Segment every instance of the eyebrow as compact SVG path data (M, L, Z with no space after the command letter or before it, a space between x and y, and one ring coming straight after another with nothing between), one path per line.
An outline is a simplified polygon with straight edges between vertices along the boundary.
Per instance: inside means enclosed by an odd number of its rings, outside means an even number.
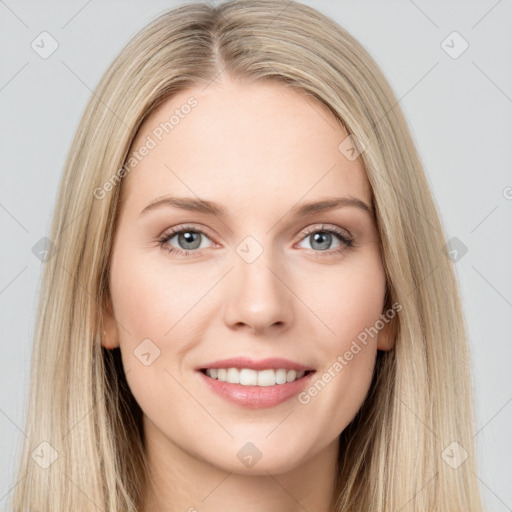
M164 207L172 207L189 211L213 215L221 217L225 216L226 212L222 206L215 202L197 198L188 197L167 196L157 199L146 206L141 212L141 216L153 210ZM349 197L334 197L318 201L296 205L289 210L292 216L301 217L326 211L349 206L358 208L374 216L374 210L372 206L357 198Z

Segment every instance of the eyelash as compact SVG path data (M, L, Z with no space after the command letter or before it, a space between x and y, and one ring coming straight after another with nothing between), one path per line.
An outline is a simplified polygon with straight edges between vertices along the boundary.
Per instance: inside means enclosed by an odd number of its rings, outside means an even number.
M301 241L311 234L318 232L332 234L342 243L338 248L322 251L317 251L310 249L315 253L315 257L326 257L323 255L331 255L343 252L345 249L353 247L354 238L347 237L344 232L333 227L329 228L326 228L322 225L316 225L307 229L299 241ZM209 238L207 233L192 226L183 225L182 227L168 231L158 238L158 245L163 248L166 243L176 235L186 232L190 232L199 233ZM170 253L174 253L180 256L186 257L195 256L199 250L184 250L169 246L164 248Z

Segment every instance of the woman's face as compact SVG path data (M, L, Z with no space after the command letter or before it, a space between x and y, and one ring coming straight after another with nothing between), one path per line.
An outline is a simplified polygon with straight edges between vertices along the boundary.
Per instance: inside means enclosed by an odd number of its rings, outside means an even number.
M229 81L203 88L192 88L163 103L143 124L130 151L131 163L122 182L122 202L112 255L110 281L112 315L107 313L105 347L120 347L129 386L143 412L145 437L163 452L182 452L227 471L256 474L284 472L300 465L323 450L337 448L337 438L361 407L370 385L377 349L388 349L387 324L377 335L368 333L384 311L385 279L376 227L370 211L371 191L361 158L355 158L340 124L322 104L302 94L272 82L237 83ZM325 201L338 202L328 209Z

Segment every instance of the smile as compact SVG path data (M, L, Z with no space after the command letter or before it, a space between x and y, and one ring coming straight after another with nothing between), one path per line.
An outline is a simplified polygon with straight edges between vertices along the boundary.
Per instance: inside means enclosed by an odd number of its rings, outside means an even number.
M264 387L284 384L293 382L302 378L311 371L297 371L292 369L288 370L283 368L277 369L267 369L259 371L248 368L232 368L208 368L201 371L211 378L223 382L234 384L240 384L246 386L257 386Z

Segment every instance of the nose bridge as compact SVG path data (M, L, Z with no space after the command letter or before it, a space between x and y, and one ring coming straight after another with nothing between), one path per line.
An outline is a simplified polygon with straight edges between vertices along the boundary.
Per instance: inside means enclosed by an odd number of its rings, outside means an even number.
M261 330L276 324L283 326L291 321L292 313L291 294L283 283L288 281L284 272L285 267L279 259L278 255L271 247L265 246L253 237L248 235L235 249L233 272L230 272L229 292L225 312L225 322L232 326L240 324L245 324L255 330Z

